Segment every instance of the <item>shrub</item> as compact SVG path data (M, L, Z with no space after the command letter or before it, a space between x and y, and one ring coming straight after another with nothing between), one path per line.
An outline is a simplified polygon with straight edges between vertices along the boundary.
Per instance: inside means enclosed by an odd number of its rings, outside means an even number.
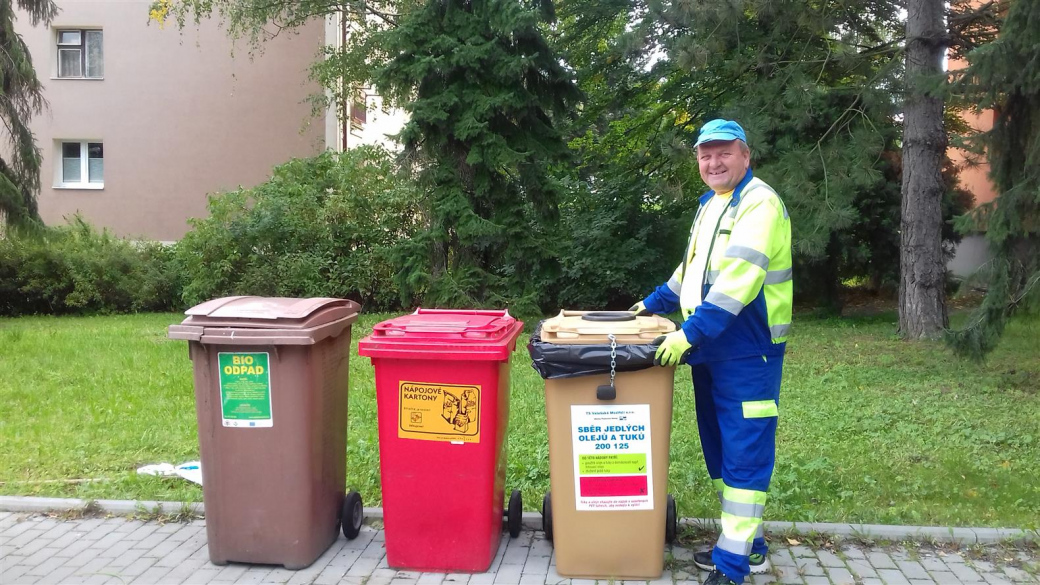
M312 158L293 160L276 168L270 180L254 188L237 190L209 198L209 217L192 221L193 228L177 246L177 262L185 277L184 300L188 305L227 295L247 295L348 298L359 301L369 310L397 308L401 302L392 281L396 270L392 258L392 249L415 232L418 216L416 208L417 191L413 183L399 172L391 154L379 147L365 146L341 153L327 152Z
M180 279L171 263L173 252L156 243L139 244L130 240L116 237L106 231L97 231L79 216L74 216L66 226L11 231L0 242L0 314L11 315L42 313L55 314L170 310L180 305Z

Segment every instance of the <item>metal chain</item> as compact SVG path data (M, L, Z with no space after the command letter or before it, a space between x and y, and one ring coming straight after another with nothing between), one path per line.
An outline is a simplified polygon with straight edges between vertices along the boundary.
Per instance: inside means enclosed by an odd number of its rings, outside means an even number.
M610 355L611 359L610 366L610 386L614 387L615 383L616 369L616 346L617 348L616 337L612 334L608 334L608 338L611 343L611 351Z

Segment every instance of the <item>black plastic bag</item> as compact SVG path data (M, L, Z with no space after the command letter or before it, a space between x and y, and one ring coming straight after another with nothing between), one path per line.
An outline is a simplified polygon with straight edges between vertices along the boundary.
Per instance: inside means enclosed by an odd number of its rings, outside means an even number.
M528 350L532 360L532 366L543 379L571 378L591 375L610 374L611 348L610 343L598 344L555 344L541 341L542 320L529 339ZM655 344L617 344L616 349L616 372L639 371L653 366L654 357L659 346Z

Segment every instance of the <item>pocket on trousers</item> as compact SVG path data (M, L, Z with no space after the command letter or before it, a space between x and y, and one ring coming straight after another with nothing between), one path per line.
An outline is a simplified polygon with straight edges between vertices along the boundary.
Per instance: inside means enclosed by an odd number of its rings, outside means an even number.
M760 400L758 401L745 401L741 402L743 415L744 419L778 417L778 408L777 403L773 400Z

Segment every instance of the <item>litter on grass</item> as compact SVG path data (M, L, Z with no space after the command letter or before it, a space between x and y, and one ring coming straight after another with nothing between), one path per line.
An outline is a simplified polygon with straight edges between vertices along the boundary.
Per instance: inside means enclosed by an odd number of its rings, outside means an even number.
M137 469L137 474L169 477L179 477L200 485L202 484L201 462L197 461L191 461L175 466L168 463L162 463L146 465Z

